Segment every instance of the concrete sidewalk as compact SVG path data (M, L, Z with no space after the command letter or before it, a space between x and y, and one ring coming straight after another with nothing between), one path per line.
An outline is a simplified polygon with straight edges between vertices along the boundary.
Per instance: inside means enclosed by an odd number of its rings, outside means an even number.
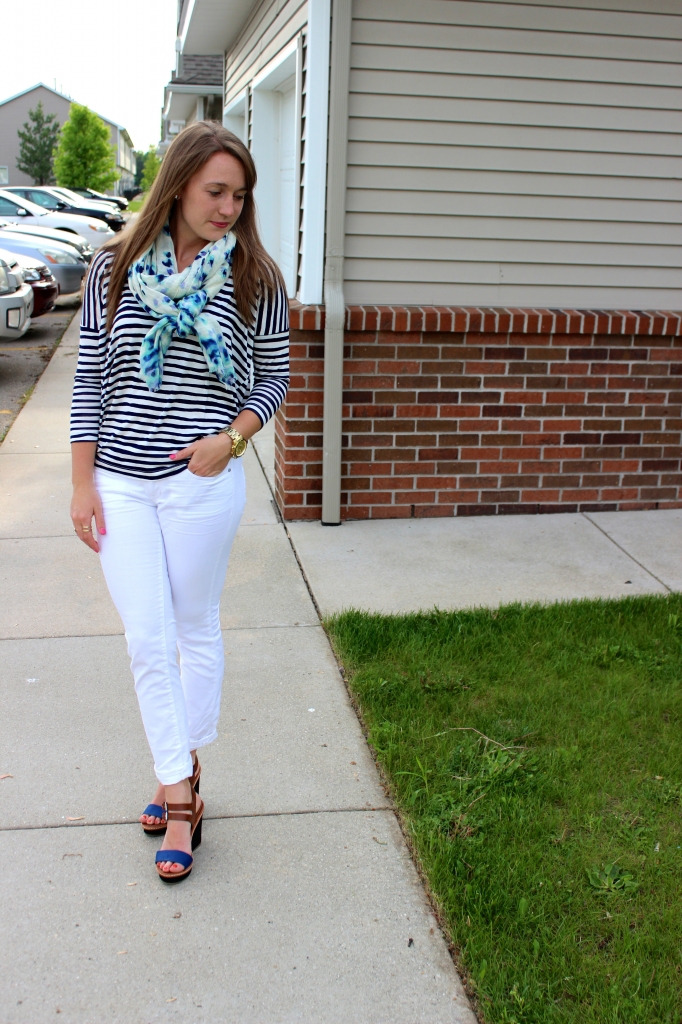
M162 1020L239 1024L363 1024L475 1022L379 779L254 451L247 453L248 505L235 546L222 608L227 667L219 741L202 752L202 791L208 815L192 876L178 887L163 886L152 862L157 843L143 835L136 819L154 789L151 763L133 692L121 623L104 586L97 558L74 537L69 517L68 409L77 348L77 326L74 322L0 451L0 680L0 776L0 831L3 925L0 935L0 1024L32 1024L55 1019L76 1024L143 1024Z
M659 511L366 521L349 521L334 529L315 522L290 522L286 527L322 616L353 608L391 614L434 608L459 609L480 606L492 607L509 602L549 602L588 598L612 598L642 594L662 594L682 590L682 509ZM254 441L267 478L274 490L274 431L270 423Z

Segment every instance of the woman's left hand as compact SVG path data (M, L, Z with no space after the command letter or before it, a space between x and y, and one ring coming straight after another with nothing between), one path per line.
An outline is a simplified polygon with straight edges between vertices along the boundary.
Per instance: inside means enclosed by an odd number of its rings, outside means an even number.
M207 436L178 451L171 454L170 459L174 461L189 459L188 467L189 471L198 476L205 477L217 476L225 469L231 457L232 449L232 439L222 432L216 435Z

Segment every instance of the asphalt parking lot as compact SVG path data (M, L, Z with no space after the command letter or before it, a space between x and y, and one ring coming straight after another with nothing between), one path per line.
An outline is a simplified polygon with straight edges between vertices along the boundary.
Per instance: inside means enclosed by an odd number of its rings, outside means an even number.
M2 440L35 384L42 374L65 330L80 306L79 295L61 297L52 311L34 320L30 328L24 336L17 340L0 339L0 440Z

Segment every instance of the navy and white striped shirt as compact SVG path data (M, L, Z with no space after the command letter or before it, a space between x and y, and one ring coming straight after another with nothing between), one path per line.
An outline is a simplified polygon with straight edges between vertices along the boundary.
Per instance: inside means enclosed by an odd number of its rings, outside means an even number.
M162 389L152 393L140 376L140 342L158 320L146 313L126 284L109 335L106 330L106 299L111 251L95 255L84 294L79 351L71 414L71 441L97 441L96 466L122 474L144 478L161 478L184 471L187 461L178 464L169 460L170 454L229 425L243 408L252 410L264 424L271 418L286 396L289 379L289 320L287 295L283 290L260 299L254 324L247 325L237 311L231 278L206 306L231 343L231 355L237 378L227 387L210 373L198 339L174 336L164 359Z

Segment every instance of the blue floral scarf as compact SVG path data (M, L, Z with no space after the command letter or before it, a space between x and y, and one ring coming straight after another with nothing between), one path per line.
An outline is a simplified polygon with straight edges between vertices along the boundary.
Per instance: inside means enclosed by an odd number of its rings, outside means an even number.
M203 311L206 303L217 294L231 274L236 237L232 232L201 250L191 265L179 274L170 230L165 226L147 253L137 259L128 272L128 282L131 290L146 311L159 320L142 340L140 356L140 375L152 392L161 389L164 359L174 335L184 338L197 337L210 371L227 386L235 377L229 346L216 319Z

